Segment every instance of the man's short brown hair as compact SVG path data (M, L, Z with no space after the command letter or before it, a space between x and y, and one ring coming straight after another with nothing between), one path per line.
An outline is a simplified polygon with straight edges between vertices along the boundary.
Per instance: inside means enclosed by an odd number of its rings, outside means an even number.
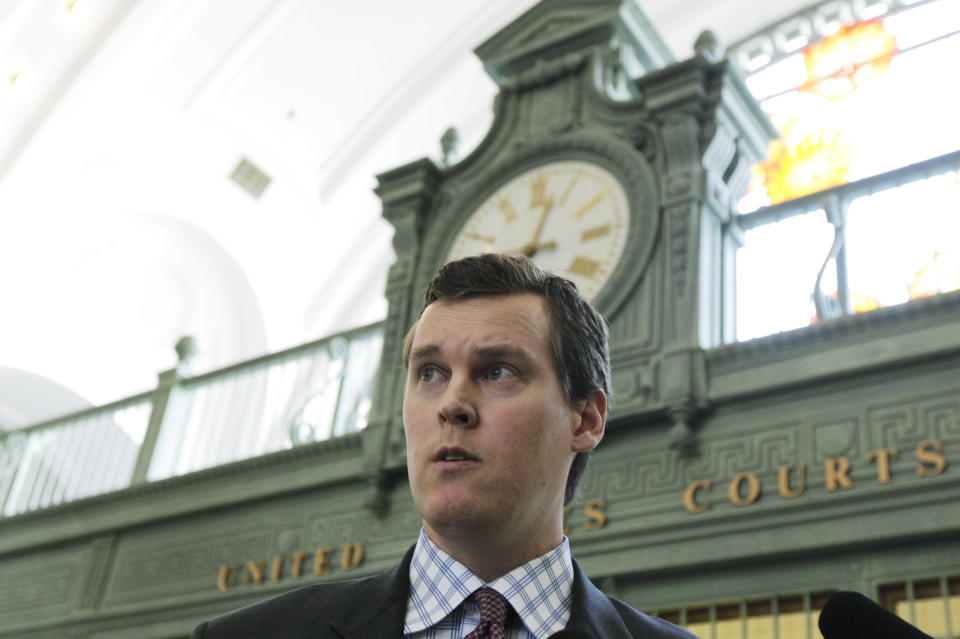
M484 254L453 261L443 266L427 286L420 314L432 303L439 300L459 300L479 297L534 293L544 298L550 311L551 325L550 343L555 367L566 398L571 405L588 397L593 390L600 389L610 398L610 370L607 322L580 294L575 284L566 279L542 270L526 258L495 254ZM588 452L577 453L572 465L565 489L564 504L571 503L588 460ZM414 322L403 343L403 361L407 366L416 326Z

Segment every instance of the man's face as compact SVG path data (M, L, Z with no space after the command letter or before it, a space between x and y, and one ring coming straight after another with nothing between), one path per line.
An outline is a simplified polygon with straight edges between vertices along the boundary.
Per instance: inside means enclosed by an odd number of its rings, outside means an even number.
M408 452L408 469L414 500L434 541L449 535L506 534L521 539L551 535L550 543L558 543L565 482L574 453L594 447L600 436L582 433L582 401L572 407L563 394L550 349L551 316L542 297L527 293L456 301L440 300L427 307L416 328L411 348L403 412Z

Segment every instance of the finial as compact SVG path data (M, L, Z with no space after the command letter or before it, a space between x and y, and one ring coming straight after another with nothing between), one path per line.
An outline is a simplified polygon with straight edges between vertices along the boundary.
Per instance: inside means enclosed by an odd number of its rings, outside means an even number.
M458 130L454 127L449 127L444 132L440 140L442 155L442 163L446 168L452 165L457 154L458 154L461 140Z
M717 37L712 31L708 29L700 33L694 44L694 49L695 53L701 56L709 62L714 63L720 61L724 54L724 48Z
M187 335L180 338L176 343L174 347L178 357L177 370L182 372L188 369L191 362L199 349L196 339L193 336Z

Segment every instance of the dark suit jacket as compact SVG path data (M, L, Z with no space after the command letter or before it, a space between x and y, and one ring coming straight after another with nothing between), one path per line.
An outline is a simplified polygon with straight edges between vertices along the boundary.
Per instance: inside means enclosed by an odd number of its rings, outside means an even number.
M409 590L409 567L413 552L412 547L397 566L377 576L356 580L324 583L304 587L217 617L198 626L190 639L313 639L328 638L373 639L402 637ZM648 639L696 639L693 635L665 621L639 613L624 603L606 596L587 579L578 564L574 561L572 615L567 628L582 630L590 636L606 639L633 637Z

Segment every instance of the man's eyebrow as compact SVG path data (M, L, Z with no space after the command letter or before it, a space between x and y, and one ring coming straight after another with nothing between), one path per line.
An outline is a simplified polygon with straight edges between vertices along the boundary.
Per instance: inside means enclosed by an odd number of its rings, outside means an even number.
M411 361L427 358L435 356L441 352L440 346L433 344L429 344L412 348L409 355L408 360Z
M494 345L477 348L474 352L474 355L487 359L506 358L510 358L529 362L533 359L527 350L520 347L508 345ZM428 344L414 347L409 354L409 361L433 358L442 352L441 346L434 344Z
M496 345L478 348L474 353L479 356L487 359L506 358L520 360L526 363L531 362L533 358L527 350L520 347L508 345Z

